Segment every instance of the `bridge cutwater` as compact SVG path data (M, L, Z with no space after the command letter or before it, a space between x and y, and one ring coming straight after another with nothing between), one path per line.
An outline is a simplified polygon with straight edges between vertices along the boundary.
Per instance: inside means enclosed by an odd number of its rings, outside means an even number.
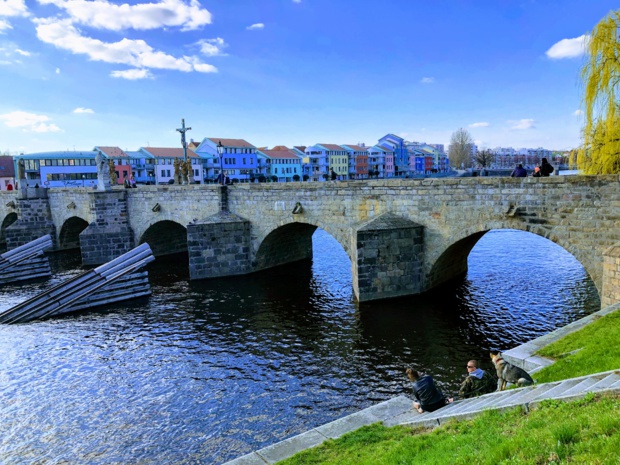
M30 188L18 192L0 192L1 241L5 240L9 250L47 234L51 235L56 250L80 247L83 264L91 265L104 263L142 243L148 242L155 256L188 251L191 280L246 274L312 257L311 237L316 228L322 228L339 242L351 260L354 292L359 301L364 301L422 293L466 272L468 254L480 238L490 229L512 229L528 231L546 238L560 245L580 261L596 285L604 307L620 300L620 185L618 175L603 176L554 176L546 178L455 178L259 184L166 186L141 186L137 189L114 188L108 192L81 188L54 189ZM515 254L527 254L528 250L515 250Z

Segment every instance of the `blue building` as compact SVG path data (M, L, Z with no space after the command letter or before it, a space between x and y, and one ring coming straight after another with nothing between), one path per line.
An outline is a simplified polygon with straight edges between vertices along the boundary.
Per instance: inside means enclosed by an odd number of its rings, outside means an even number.
M90 150L82 151L61 151L24 154L14 157L15 172L19 173L18 166L20 160L24 160L25 176L28 186L32 187L36 185L43 187L94 187L97 183L97 169L95 159L97 152Z
M202 160L206 179L216 180L219 175L221 169L223 169L225 175L229 177L231 181L237 180L242 181L251 181L258 172L257 148L243 139L230 139L209 137L204 139L194 151ZM217 148L219 143L221 143L223 152L220 159Z
M405 144L406 141L402 138L393 134L388 134L379 140L377 145L385 147L391 150L394 155L394 172L395 176L401 176L409 171L409 163L410 165L409 153Z

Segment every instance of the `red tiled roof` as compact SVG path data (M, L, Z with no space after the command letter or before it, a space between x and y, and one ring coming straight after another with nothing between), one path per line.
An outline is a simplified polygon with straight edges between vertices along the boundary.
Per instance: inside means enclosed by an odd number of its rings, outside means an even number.
M96 148L103 152L107 157L112 158L127 158L128 156L123 150L118 147L110 146L97 146Z
M367 147L362 147L357 145L351 144L344 144L348 147L355 151L366 151L367 149Z
M268 156L273 159L273 158L286 159L300 159L300 157L296 154L290 150L278 150L272 149L274 150L264 150L263 152Z
M288 147L287 147L283 145L279 145L274 147L270 150L278 151L287 150L289 150Z
M147 152L151 154L155 157L166 158L184 158L184 152L183 148L173 148L151 147L143 147ZM187 150L188 157L195 158L199 157L190 149Z
M0 177L15 177L13 157L9 156L0 156Z
M325 144L321 143L320 145L331 151L343 151L344 149L344 148L338 145L334 144Z
M216 138L208 137L208 139L217 145L220 141L224 147L241 148L254 148L256 147L242 139L234 139Z
M195 149L201 144L198 142L192 141L188 144L188 148Z
M294 146L294 148L300 150L301 152L305 152L305 151L307 147L305 146Z

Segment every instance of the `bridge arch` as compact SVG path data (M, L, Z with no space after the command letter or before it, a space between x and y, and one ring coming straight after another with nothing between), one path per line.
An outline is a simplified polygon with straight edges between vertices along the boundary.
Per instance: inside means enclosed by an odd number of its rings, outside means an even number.
M464 230L458 234L447 239L429 266L430 270L427 275L427 289L431 289L467 272L468 268L467 262L470 252L480 239L488 232L492 230L515 230L537 235L553 242L572 255L583 267L596 286L600 297L601 289L592 272L593 263L565 238L551 234L543 228L535 225L511 224L507 225L497 222L493 222Z
M80 246L80 240L79 236L81 232L87 228L89 224L86 220L77 216L73 216L64 221L59 234L58 244L60 250L65 250L79 248Z
M177 222L169 220L162 220L149 225L140 238L139 244L148 243L155 256L167 255L182 252L187 252L187 228Z
M5 216L0 227L0 249L6 249L6 229L12 224L16 222L18 218L17 213L11 212Z
M349 249L339 236L330 230L329 226L307 222L294 221L281 224L270 230L263 236L258 245L254 257L253 266L256 271L265 269L308 258L312 258L313 254L312 245L312 236L318 228L322 229L336 240L344 250L350 258Z

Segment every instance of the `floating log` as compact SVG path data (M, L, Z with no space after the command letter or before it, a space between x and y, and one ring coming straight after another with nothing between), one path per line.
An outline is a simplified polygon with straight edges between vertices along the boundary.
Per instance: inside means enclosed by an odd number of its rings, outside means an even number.
M147 271L138 271L147 264L155 259L148 244L143 244L107 263L96 268L85 272L38 295L0 314L0 323L20 323L93 307L130 299L151 294Z
M45 249L52 248L53 244L52 239L49 234L0 255L0 284L45 277L49 277L51 273L50 267L48 259L44 254Z

